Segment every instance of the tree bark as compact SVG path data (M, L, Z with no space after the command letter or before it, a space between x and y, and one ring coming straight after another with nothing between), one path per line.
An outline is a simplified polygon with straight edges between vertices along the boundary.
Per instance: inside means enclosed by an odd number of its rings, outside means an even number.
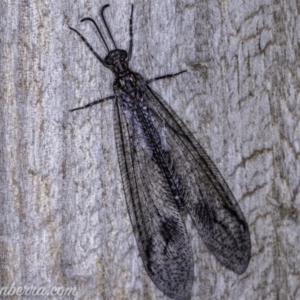
M113 103L109 101L91 108L70 113L71 109L113 94L112 86L113 74L100 64L86 46L68 26L74 27L84 35L102 57L106 55L105 49L92 25L79 22L84 17L92 17L99 21L99 10L107 1L8 1L0 3L0 74L1 78L0 149L0 287L44 287L49 290L53 287L76 287L76 296L60 296L64 299L168 299L152 282L145 270L139 255L126 207L115 146L112 116ZM189 217L186 221L194 252L194 281L191 299L300 299L299 219L300 149L300 75L299 71L300 51L300 2L296 0L284 1L164 1L152 0L134 2L134 45L130 68L149 78L186 69L189 71L173 79L156 82L151 85L172 107L187 125L218 167L232 190L249 224L252 243L252 256L245 274L237 275L220 265L204 245ZM128 49L129 33L130 0L113 0L105 13L118 48ZM9 299L22 299L26 297L14 295Z

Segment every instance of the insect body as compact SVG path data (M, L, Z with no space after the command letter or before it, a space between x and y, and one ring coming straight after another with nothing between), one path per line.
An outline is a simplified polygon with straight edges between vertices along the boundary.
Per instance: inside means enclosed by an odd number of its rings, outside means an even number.
M246 270L250 259L251 246L248 226L235 198L217 168L178 116L148 85L153 81L176 76L186 71L145 80L141 75L129 69L128 64L132 54L133 40L132 23L133 5L130 20L130 40L128 52L117 48L104 17L104 11L109 5L104 5L101 11L102 20L116 49L110 51L94 19L85 18L81 21L91 21L96 27L109 53L104 60L97 54L86 40L77 30L69 28L77 33L101 63L115 74L114 87L114 96L110 96L72 110L86 108L109 99L114 99L114 128L119 162L127 207L140 254L147 272L157 287L171 298L181 300L189 298L193 280L193 260L191 246L182 217L184 209L190 214L198 231L208 248L222 264L240 275Z

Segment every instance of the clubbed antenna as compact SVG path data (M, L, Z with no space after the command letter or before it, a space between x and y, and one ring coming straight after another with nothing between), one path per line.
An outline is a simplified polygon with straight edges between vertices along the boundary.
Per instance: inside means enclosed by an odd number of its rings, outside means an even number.
M105 5L104 5L101 10L101 16L106 28L111 39L115 47L116 50L117 48L117 47L115 42L110 31L104 16L104 11L108 6L109 8L109 4Z
M95 26L102 40L105 45L108 52L110 52L110 51L106 42L98 26L95 21L91 18L86 17L88 18L84 18L80 21L82 22L87 21L91 21Z

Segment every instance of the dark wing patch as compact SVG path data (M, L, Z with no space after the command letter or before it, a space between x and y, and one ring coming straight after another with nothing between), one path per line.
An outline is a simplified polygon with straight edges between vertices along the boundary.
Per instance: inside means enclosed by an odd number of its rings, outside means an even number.
M148 87L145 97L146 102L155 119L165 121L165 146L170 156L175 169L179 176L180 182L185 194L184 199L184 203L194 222L197 228L199 233L209 249L223 265L241 275L246 269L250 260L251 250L251 246L250 235L247 223L239 206L228 186L219 171L203 149L195 139L189 130L172 109L156 94Z
M180 300L188 299L193 281L193 261L190 243L185 226L181 218L178 207L172 196L171 191L167 187L166 179L150 151L145 144L139 126L127 116L121 106L121 101L116 100L114 108L114 121L115 135L120 168L127 206L140 254L147 272L157 287L170 297ZM161 124L161 119L157 121Z

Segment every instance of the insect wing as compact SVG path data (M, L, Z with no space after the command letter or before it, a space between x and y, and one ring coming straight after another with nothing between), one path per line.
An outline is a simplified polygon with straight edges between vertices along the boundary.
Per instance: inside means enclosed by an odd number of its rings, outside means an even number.
M191 288L193 280L193 262L191 246L187 232L176 204L172 199L171 193L166 187L166 179L158 165L152 158L145 143L143 133L139 122L135 119L133 111L125 111L121 100L116 99L114 110L114 122L115 136L122 179L128 210L139 250L141 256L146 270L149 275L158 288L171 298L182 300L189 298ZM158 130L163 129L158 126L164 121L157 118L154 121Z
M233 195L222 176L212 161L171 107L167 104L149 87L144 97L150 110L160 119L165 121L165 129L166 150L169 151L174 167L179 175L182 186L185 192L184 202L187 210L190 214L197 228L200 235L206 244L208 248L223 265L241 275L246 269L250 260L251 250L251 244L248 226L241 210Z

